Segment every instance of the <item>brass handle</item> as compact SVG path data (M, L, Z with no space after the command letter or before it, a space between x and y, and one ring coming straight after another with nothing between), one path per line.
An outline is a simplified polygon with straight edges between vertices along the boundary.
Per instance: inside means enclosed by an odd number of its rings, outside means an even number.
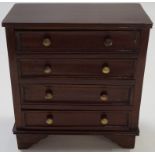
M46 65L44 69L44 73L46 74L50 74L52 71L52 69L50 65Z
M51 40L48 38L44 38L42 43L44 47L49 47L51 44Z
M102 73L105 74L109 74L110 72L110 68L107 66L106 66L102 68Z
M54 122L52 118L48 118L46 121L46 124L49 125L53 125Z
M46 92L45 97L46 100L52 100L53 99L53 95L52 92Z
M107 94L103 94L100 96L100 100L106 102L104 101L108 101L108 95Z
M111 47L113 43L111 38L105 38L104 43L105 47Z
M100 122L101 122L102 125L107 125L108 123L108 119L106 118L102 118Z

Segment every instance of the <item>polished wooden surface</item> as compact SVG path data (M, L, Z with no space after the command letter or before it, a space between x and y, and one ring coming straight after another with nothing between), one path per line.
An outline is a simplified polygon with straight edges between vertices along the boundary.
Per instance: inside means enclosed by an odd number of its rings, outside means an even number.
M79 51L85 51L87 52L91 50L91 51L102 50L130 50L137 49L139 44L139 32L135 31L26 31L20 32L20 31L16 33L17 37L17 50L37 52L41 51L58 52L73 51L74 53L73 49L75 49ZM43 42L44 40L45 39L49 39L50 43L49 46L44 46ZM109 42L108 44L108 40L110 40Z
M132 96L132 87L130 86L120 86L92 85L52 85L48 84L46 85L27 85L23 86L23 98L25 102L32 102L32 104L39 104L39 102L52 104L52 102L61 102L65 104L69 104L69 102L75 102L75 104L79 104L80 101L84 104L99 104L103 105L115 103L116 105L121 103L121 102L125 104L129 104ZM108 98L106 102L102 101L100 97L104 94L108 96ZM50 99L46 99L45 97L48 92L52 94L54 96Z
M102 134L124 148L133 148L135 143L135 137L139 132L138 125L140 104L145 63L150 28L152 23L139 4L16 4L2 23L6 28L7 44L8 48L10 69L15 117L15 121L14 132L17 136L18 147L21 149L30 147L33 144L50 134Z
M136 66L136 60L134 59L103 59L105 58L99 59L91 59L85 58L75 59L56 59L51 58L49 59L20 59L19 64L20 71L23 78L26 77L55 77L59 76L76 77L95 77L100 78L104 80L108 78L109 79L134 79L134 77ZM110 72L105 74L102 70L105 68L103 67L108 67L110 68ZM46 66L48 66L51 68L51 72L47 73L45 73Z
M109 111L26 111L25 113L24 111L25 126L31 128L29 127L45 128L43 129L47 128L63 130L63 128L67 127L69 129L77 130L76 126L81 128L86 127L83 129L91 129L91 127L97 127L96 130L117 130L121 129L128 128L128 124L129 114L128 112L121 112L121 114L118 110L117 112ZM108 124L105 125L101 124L101 119L104 119L102 118L107 118L108 120ZM46 120L49 118L53 119L53 124L50 125L46 123Z
M122 24L122 26L128 24L127 26L140 24L144 26L149 26L149 27L153 24L142 8L139 4L106 4L102 3L104 4L16 4L11 11L4 20L3 22L3 26L7 26L13 24L21 24L25 26L25 25L32 24L83 24Z

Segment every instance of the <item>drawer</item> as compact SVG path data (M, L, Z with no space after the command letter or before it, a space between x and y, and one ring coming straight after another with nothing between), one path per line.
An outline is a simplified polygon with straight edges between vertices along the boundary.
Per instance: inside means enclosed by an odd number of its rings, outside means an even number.
M135 59L84 59L54 59L50 58L52 59L30 59L20 60L18 65L20 69L21 75L23 77L28 77L32 76L34 77L36 76L41 77L68 76L76 76L74 77L80 76L99 77L103 79L104 78L119 78L130 79L134 78L135 69L136 67L136 63Z
M129 118L129 114L128 112L120 111L75 111L24 111L25 128L26 127L37 127L37 128L41 127L53 129L59 128L59 129L67 127L71 130L80 127L91 129L91 127L95 127L102 130L117 130L123 128L128 128Z
M116 86L96 85L52 85L48 84L50 85L27 85L23 86L23 90L22 88L24 102L28 104L43 104L48 103L52 105L53 104L62 104L67 105L72 104L85 105L89 104L102 105L120 105L120 104L124 105L128 105L130 102L132 98L133 88L133 86Z
M62 52L93 52L107 50L111 51L112 50L131 50L136 49L138 48L139 40L139 32L137 31L17 31L16 34L16 47L18 51L22 50L26 52L57 52L55 53Z

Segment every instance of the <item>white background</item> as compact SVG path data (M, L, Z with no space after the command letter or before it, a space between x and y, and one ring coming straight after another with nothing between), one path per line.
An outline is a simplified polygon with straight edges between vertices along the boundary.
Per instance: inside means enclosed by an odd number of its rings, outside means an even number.
M136 139L136 144L134 149L123 149L118 146L102 136L76 136L78 135L73 136L69 135L65 136L59 135L52 135L45 139L40 141L40 142L29 149L24 151L56 151L60 152L64 151L76 151L74 152L81 151L112 151L114 152L119 151L150 151L155 151L155 102L154 104L155 78L155 31L154 26L151 30L146 65L144 80L142 99L141 103L140 118L139 126L140 128L140 135ZM13 109L11 88L9 71L8 62L6 43L5 32L4 28L0 27L0 151L18 151L16 144L16 137L12 133L12 128L14 124L14 118ZM155 3L141 3L143 7L154 23L155 19ZM6 15L14 3L0 3L0 23Z

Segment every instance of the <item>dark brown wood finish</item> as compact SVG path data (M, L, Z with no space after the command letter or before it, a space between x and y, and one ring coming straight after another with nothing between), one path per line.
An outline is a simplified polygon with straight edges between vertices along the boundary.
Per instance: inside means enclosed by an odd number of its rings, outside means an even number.
M131 134L125 134L127 135L121 134L106 134L105 137L109 138L111 140L116 143L120 146L126 148L134 148L135 144L135 136Z
M79 127L84 130L88 130L92 128L98 130L127 130L129 127L128 123L129 119L129 114L128 112L116 111L118 112L110 111L26 111L25 113L24 111L25 127L30 128L41 128L54 130L55 129L62 130L64 129L77 130L77 127ZM100 123L103 118L107 118L108 120L108 124L104 125ZM52 118L53 120L53 124L51 125L47 124L46 122L48 118Z
M14 35L15 34L13 29L14 28L10 27L6 29L7 44L9 60L10 74L12 87L13 101L14 107L14 111L15 117L16 127L19 128L22 126L22 118L20 117L21 115L21 103L20 90L18 74L16 58L15 44Z
M143 82L144 73L145 69L145 65L146 59L147 49L149 37L149 29L146 29L141 32L141 47L139 51L138 59L137 63L138 61L137 67L136 78L135 93L133 102L134 104L132 116L132 120L134 120L132 126L132 128L138 128L139 116L139 112L140 108L141 98Z
M132 26L143 27L149 27L153 26L151 21L140 5L141 4L131 4L133 3L125 4L91 4L80 4L76 3L78 4L23 4L16 4L4 20L3 22L3 26L8 26L13 24L24 26L36 25L41 26L45 26L45 24L49 25L50 26L54 24L60 24L58 25L64 24L68 25L73 24L94 24L98 25L103 24L103 26L109 24L113 25L117 24L122 26L122 27L126 26L128 27Z
M45 85L27 85L23 86L23 91L22 89L24 103L41 104L45 102L50 104L55 103L67 104L72 103L84 105L86 104L90 104L98 105L96 104L105 105L109 105L113 104L118 105L122 104L127 105L131 104L133 87L131 86L122 86L92 85L53 85L47 84ZM47 98L47 94L52 95L52 98ZM105 97L105 101L104 98L101 97Z
M52 52L70 52L76 50L86 52L95 51L99 50L103 52L105 50L133 50L138 48L139 42L139 32L137 31L33 31L28 31L20 32L17 31L16 35L17 37L16 43L17 41L16 49L19 50L33 52L45 51ZM43 41L47 38L50 40L51 44L47 47L43 45ZM107 45L107 39L110 39L111 43L111 45Z
M139 132L138 125L140 104L146 55L150 28L152 27L152 22L139 4L123 4L118 4L16 4L3 21L2 25L6 27L6 33L8 50L15 116L15 125L13 130L17 137L18 148L21 149L27 148L41 139L51 134L102 134L124 148L133 148L135 144L135 137Z
M16 139L17 139L18 149L26 149L30 147L32 147L30 146L36 143L40 140L47 137L49 135L45 134L17 134Z
M78 59L74 58L75 59L61 59L51 58L49 59L35 59L29 60L31 59L20 59L19 64L20 71L21 73L21 77L45 77L65 76L70 77L68 76L81 77L85 76L88 77L95 77L103 79L103 80L108 78L109 79L134 79L134 75L136 70L136 60L134 59L102 59L86 59L88 58L82 59L83 58ZM110 68L110 72L111 73L107 74L102 73L102 69L108 66ZM45 71L48 66L51 70L50 74L45 72Z

